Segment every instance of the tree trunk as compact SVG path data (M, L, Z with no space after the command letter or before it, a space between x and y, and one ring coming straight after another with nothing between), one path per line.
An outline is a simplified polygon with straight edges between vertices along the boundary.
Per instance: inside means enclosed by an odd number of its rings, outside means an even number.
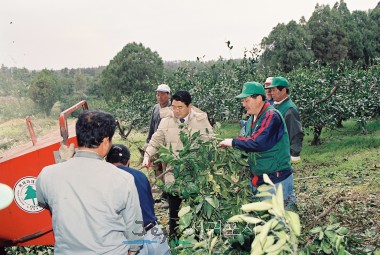
M314 130L313 132L314 136L312 141L311 144L312 146L316 145L316 146L321 144L320 136L322 131L323 127L319 126L314 126Z
M343 119L339 119L339 120L336 126L338 128L343 128L344 127L342 123L343 121Z

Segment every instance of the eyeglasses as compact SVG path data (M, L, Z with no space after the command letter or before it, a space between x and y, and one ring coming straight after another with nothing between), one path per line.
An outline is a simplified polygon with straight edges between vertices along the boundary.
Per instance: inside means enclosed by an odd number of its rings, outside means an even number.
M185 108L183 107L185 106L172 106L172 110L175 111L179 110L180 111Z

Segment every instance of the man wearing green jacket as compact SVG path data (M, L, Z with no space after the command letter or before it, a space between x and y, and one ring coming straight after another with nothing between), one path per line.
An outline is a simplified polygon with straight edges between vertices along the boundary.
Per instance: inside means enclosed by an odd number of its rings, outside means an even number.
M280 111L285 120L290 142L291 163L297 163L301 161L300 155L302 148L302 143L304 135L302 128L299 111L297 106L294 103L289 96L289 84L288 80L283 77L274 77L271 84L266 89L270 88L271 93L274 100L274 107L279 111Z
M269 102L266 102L265 92L263 87L260 83L254 82L248 82L243 85L242 93L236 97L240 98L245 109L250 116L247 123L245 135L237 137L233 139L225 139L220 144L221 147L233 147L248 153L248 159L251 175L251 182L253 190L264 183L263 175L266 174L277 187L281 182L283 189L283 194L286 207L288 208L297 201L296 200L293 189L293 172L290 161L290 152L289 139L286 127L285 122L280 112L275 109Z

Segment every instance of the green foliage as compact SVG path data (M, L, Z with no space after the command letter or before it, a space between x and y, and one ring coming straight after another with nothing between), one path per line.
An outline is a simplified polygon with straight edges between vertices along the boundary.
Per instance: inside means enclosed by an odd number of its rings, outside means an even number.
M317 6L315 10L307 23L308 29L312 38L312 42L311 47L314 54L316 60L321 61L321 63L325 64L329 63L336 64L340 62L346 58L348 50L348 43L347 32L343 24L343 20L335 8L330 9L330 6Z
M168 84L179 84L174 86L175 88L187 90L193 95L193 100L195 105L207 113L211 124L213 125L218 121L238 118L240 112L238 107L240 103L234 98L241 89L242 82L238 76L240 70L237 68L239 64L235 64L234 62L221 62L215 63L206 70L202 71L197 66L191 69L183 68L177 71L175 79ZM206 93L203 91L209 91Z
M379 115L379 109L380 93L377 82L380 78L379 65L371 66L367 71L360 68L352 69L342 64L337 67L316 65L311 68L300 68L289 73L287 77L291 83L291 97L300 109L303 128L312 128L315 138L312 144L319 144L319 137L323 128L328 128L332 129L336 128L341 121L346 119L353 118L362 126L363 132L366 132L365 127L365 122Z
M290 21L287 25L283 24L278 24L271 32L268 37L264 37L261 43L261 47L265 50L261 58L260 65L261 69L265 69L270 72L273 72L277 70L283 70L284 72L288 72L298 67L305 66L313 59L313 53L310 48L311 46L311 38L306 31L305 26L298 24L294 21Z
M123 95L116 105L116 103L107 103L107 111L112 112L119 121L123 122L128 125L132 125L135 130L144 131L149 125L152 112L152 108L156 101L153 88L151 93L136 93L132 95Z
M0 69L0 96L26 97L27 95L28 89L30 82L33 78L35 76L35 72L28 71L27 69L8 68L2 65Z
M332 224L325 226L312 228L309 232L310 234L310 241L299 254L301 255L318 254L335 254L340 255L351 254L344 248L348 245L349 239L349 231L346 227L341 227L339 223L334 223L336 224Z
M40 109L42 111L47 115L49 115L52 107L56 101L57 97L57 83L56 78L53 72L45 69L40 72L37 75L33 80L31 85L29 88L28 93L29 97L33 100Z
M306 21L304 17L301 18L299 23L292 21L287 24L279 24L270 32L269 36L263 38L261 42L261 46L264 51L260 59L260 71L267 72L275 73L277 69L278 71L287 73L296 68L309 66L309 61L317 61L323 65L338 65L342 62L362 65L367 67L373 64L374 60L380 56L380 51L378 46L379 38L379 29L380 5L378 4L373 10L365 11L355 11L351 14L343 0L335 4L331 9L329 5L321 5L317 4L311 17Z
M54 253L54 247L50 246L22 246L20 247L15 246L11 247L5 248L5 252L6 250L7 254L18 255L22 255L26 254L31 255L53 255Z
M111 60L109 64L103 72L101 79L104 91L105 98L108 100L114 99L119 100L123 94L124 95L130 96L136 92L144 92L151 91L155 88L151 84L155 84L161 80L163 72L163 61L157 52L153 52L148 48L145 47L141 44L133 43L129 43Z
M0 105L0 122L15 118L20 118L24 119L27 116L35 114L38 112L35 106L35 105L31 99L27 97L19 97L7 96L5 97L0 97L0 101L2 102Z
M379 53L376 52L376 37L378 33L375 32L376 27L376 23L370 19L370 16L364 11L355 11L351 14L354 20L358 31L362 31L362 32L363 56L364 64L368 66L371 65L376 56L379 56ZM360 51L360 48L355 50L349 50L354 52L353 60L357 57L354 55L360 55L360 52L356 53L354 51ZM354 29L352 32L357 33Z
M337 11L343 19L343 25L347 32L348 42L349 46L347 56L347 58L355 63L366 64L362 61L364 56L364 31L359 30L358 24L348 9L346 3L341 2L336 9Z
M181 234L178 245L175 249L179 254L188 254L188 250L206 251L214 254L218 251L225 251L231 248L227 237L234 230L232 224L226 222L231 215L238 213L240 205L247 203L250 192L248 184L248 173L246 160L242 159L240 152L232 149L223 149L218 146L218 141L214 139L206 142L201 141L199 132L194 133L187 136L181 131L180 137L185 147L178 154L173 152L171 147L167 148L163 147L159 149L160 156L158 161L163 161L173 169L173 173L176 181L171 185L166 185L162 187L166 192L179 195L183 199L179 216L179 231Z
M301 233L301 227L299 215L294 212L285 210L284 205L282 186L281 183L277 188L265 174L264 179L268 185L263 185L258 188L260 193L258 196L263 197L268 197L265 200L243 205L241 209L246 213L244 214L236 215L227 220L230 222L244 222L248 224L254 224L252 228L252 232L254 235L254 239L251 245L251 254L296 254L298 247L298 239ZM268 192L273 189L275 193Z

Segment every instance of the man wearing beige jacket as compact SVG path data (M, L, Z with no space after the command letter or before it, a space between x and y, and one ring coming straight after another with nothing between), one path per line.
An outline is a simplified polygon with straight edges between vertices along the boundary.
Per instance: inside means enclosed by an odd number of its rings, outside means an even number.
M172 108L163 108L160 113L162 119L157 130L153 135L145 152L143 165L147 167L150 165L150 157L157 153L160 146L164 146L167 147L172 146L174 152L178 152L184 148L180 136L180 131L195 133L195 132L200 131L201 135L201 139L205 141L210 139L214 134L206 113L194 108L193 109L191 95L186 91L177 91L172 97ZM174 239L176 236L176 229L179 209L181 202L180 196L169 196L169 230L170 234ZM168 172L165 176L165 183L167 184L175 182L173 172ZM168 169L171 166L167 166Z

